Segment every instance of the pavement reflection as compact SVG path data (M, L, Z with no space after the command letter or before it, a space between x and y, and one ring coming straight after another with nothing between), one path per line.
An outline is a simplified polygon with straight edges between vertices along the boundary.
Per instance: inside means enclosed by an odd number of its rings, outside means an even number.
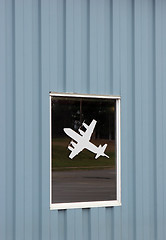
M116 173L115 168L108 168L104 169L92 169L79 170L57 171L52 171L52 203L61 203L78 202L97 201L101 201L116 200Z

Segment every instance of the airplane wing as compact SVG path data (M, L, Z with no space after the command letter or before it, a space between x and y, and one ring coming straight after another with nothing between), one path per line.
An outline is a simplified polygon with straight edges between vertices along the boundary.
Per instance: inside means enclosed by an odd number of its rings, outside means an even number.
M64 128L64 132L70 137L73 139L75 140L73 141L71 141L70 146L69 144L68 148L71 152L69 156L69 158L73 158L77 155L86 147L86 143L89 142L90 139L94 129L97 122L96 120L92 120L91 124L88 126L87 124L83 123L83 125L86 129L86 131L85 132L80 129L79 130L80 135L71 129L69 128ZM77 142L74 142L75 141Z
M64 128L64 132L75 141L71 141L68 147L68 148L71 152L69 156L69 158L73 159L71 158L73 158L80 152L85 148L84 145L84 139L82 139L81 135L80 135L71 129L69 128Z
M73 146L70 146L69 144L68 148L71 152L69 156L69 158L73 159L71 158L73 158L81 152L84 148L84 145L83 147L81 143L77 143L77 144L74 142L72 140L70 144Z
M95 126L97 122L96 120L92 120L91 124L88 126L86 124L86 129L87 129L84 134L84 139L87 141L89 141L94 130ZM84 122L83 127L85 124Z

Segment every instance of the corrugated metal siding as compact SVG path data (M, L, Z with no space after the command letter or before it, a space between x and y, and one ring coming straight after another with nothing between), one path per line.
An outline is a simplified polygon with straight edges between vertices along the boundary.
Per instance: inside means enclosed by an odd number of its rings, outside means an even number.
M162 240L166 239L166 179L165 175L166 169L166 100L165 96L166 88L166 33L165 29L166 17L166 0L160 0L62 0L0 0L0 7L0 150L0 240L28 240L32 239L37 240L109 240ZM122 207L51 211L49 209L49 91L86 93L95 94L117 94L122 96Z

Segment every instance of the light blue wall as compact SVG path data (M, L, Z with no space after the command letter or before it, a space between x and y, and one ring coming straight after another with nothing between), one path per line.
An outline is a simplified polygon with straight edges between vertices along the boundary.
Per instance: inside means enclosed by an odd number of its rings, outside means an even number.
M166 115L166 0L160 0L40 0L0 0L0 240L162 240L166 239ZM122 122L121 130L122 140L122 207L53 211L49 211L49 91L85 93L92 94L121 94Z

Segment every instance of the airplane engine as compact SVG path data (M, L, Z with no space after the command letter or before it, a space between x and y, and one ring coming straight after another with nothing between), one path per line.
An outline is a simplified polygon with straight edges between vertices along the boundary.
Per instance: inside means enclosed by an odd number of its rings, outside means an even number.
M68 146L68 148L71 152L72 151L74 150L75 149L70 146Z
M74 141L71 141L70 144L74 147L77 145Z
M88 125L84 122L81 124L87 129L88 129Z
M79 133L83 136L84 135L84 131L83 131L80 129L78 129Z

